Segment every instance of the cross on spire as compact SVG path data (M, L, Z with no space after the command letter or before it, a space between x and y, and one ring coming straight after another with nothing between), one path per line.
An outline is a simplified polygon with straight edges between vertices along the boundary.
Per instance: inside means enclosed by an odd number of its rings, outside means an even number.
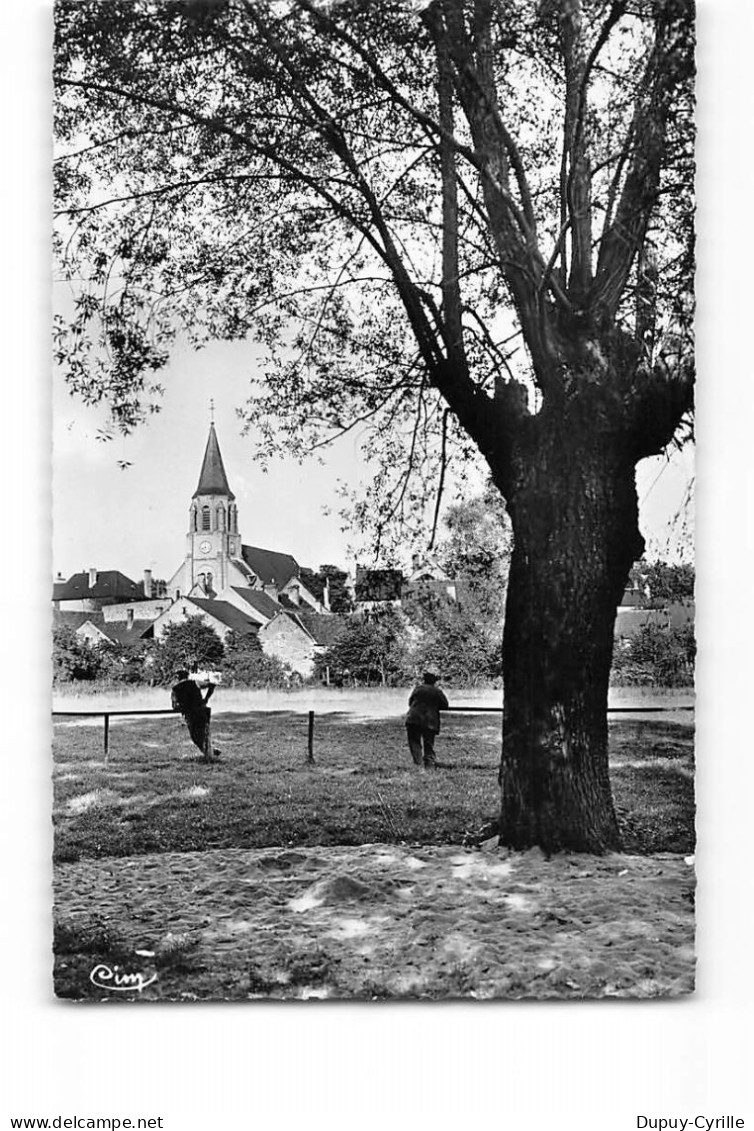
M214 424L214 399L211 398L210 401L211 424Z

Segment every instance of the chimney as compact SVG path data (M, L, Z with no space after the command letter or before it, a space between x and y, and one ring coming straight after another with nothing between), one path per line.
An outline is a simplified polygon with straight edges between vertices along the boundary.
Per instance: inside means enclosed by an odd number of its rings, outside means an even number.
M330 587L329 578L326 578L323 590L323 607L327 612L331 612L330 597Z
M134 620L134 608L127 608L127 629L130 630L133 628Z
M144 573L144 582L143 580L144 597L149 600L152 596L152 575L151 570L145 568Z
M421 555L417 552L412 553L412 567L414 571L419 570L421 563Z
M301 601L300 590L298 584L294 584L287 590L287 594L294 605L300 605Z
M274 577L270 582L263 585L263 591L274 600L278 602L278 590Z
M97 580L97 572L96 568L89 568L88 573L88 581L89 589L93 589L96 584Z

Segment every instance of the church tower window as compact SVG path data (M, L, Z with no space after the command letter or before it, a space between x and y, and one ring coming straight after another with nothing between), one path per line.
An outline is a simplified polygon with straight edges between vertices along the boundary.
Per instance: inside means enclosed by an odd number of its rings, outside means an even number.
M202 507L202 531L208 531L211 529L211 512L210 507L206 505Z
M225 510L223 506L219 505L216 510L217 529L221 531L225 531Z

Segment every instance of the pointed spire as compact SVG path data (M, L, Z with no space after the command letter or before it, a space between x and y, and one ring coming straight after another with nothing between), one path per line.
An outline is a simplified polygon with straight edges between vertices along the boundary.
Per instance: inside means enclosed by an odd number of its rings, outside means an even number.
M224 467L216 435L214 423L212 423L210 429L198 486L193 496L194 498L205 495L222 495L234 500L234 495L230 489Z

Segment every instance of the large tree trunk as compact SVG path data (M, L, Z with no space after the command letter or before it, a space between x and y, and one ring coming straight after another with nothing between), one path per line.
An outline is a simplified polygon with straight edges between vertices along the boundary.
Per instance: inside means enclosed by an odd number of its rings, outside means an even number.
M643 553L643 542L639 533L633 454L622 432L626 429L620 408L595 387L550 411L545 407L516 438L506 480L506 494L515 537L508 587L503 649L504 706L503 751L500 774L502 794L501 843L518 849L538 845L547 851L568 850L598 852L620 849L620 838L610 789L607 743L607 699L616 612L632 562Z

